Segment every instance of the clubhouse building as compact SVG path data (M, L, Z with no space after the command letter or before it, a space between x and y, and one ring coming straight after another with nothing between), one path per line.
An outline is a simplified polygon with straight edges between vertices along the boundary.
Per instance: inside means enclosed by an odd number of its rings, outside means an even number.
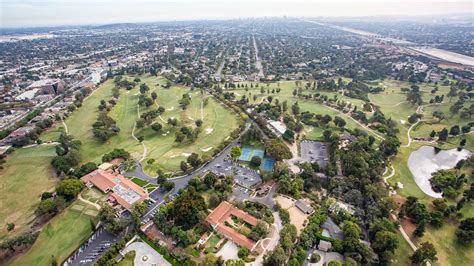
M110 204L120 211L131 210L134 203L140 203L149 198L149 196L146 190L120 174L110 170L104 170L100 168L80 178L85 185L90 188L94 186L105 193L110 193L110 194L107 200Z

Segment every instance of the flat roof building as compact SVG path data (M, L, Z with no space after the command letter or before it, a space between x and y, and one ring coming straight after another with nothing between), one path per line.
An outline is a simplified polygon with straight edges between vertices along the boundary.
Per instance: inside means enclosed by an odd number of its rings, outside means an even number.
M98 169L94 171L82 177L81 176L81 181L88 185L89 187L94 186L100 190L105 193L112 192L110 200L113 202L117 203L126 209L130 210L133 204L142 202L147 199L148 199L148 195L147 191L130 180L119 174L111 171L101 170L103 169Z

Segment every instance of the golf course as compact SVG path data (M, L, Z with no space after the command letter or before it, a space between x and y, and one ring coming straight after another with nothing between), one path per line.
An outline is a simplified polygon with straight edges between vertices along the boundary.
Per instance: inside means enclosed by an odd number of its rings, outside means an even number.
M208 95L198 90L193 91L188 88L177 86L166 88L162 87L166 82L165 78L146 76L142 76L139 83L146 83L150 89L149 93L155 92L157 96L155 104L148 107L138 106L139 92L138 85L130 90L122 90L116 104L108 114L117 122L120 132L105 142L100 141L93 136L92 127L99 113L98 106L101 100L109 101L112 97L113 80L108 80L97 89L84 101L82 106L72 113L65 121L68 134L81 141L80 153L82 162L92 161L99 162L102 156L116 148L122 148L130 152L134 159L145 161L154 159L154 164L145 164L145 170L151 175L155 175L158 168L171 172L179 171L179 163L193 152L203 156L212 156L214 148L227 138L232 131L237 127L238 120L235 114ZM160 123L163 127L161 131L157 132L148 127L139 129L135 128L135 124L140 114L157 108L159 106L165 108L165 112L160 117L156 118L154 122ZM175 143L175 133L181 126L195 127L194 122L199 119L203 120L202 131L194 142ZM182 95L189 93L191 100L190 105L184 110L178 105ZM175 118L179 121L177 126L173 127L166 124L169 118ZM133 137L144 137L142 144ZM58 127L56 131L63 130Z

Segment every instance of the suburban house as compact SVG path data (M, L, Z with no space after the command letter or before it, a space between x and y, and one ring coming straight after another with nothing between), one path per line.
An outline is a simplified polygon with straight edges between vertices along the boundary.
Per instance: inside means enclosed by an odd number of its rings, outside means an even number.
M219 233L231 240L236 244L242 247L245 247L252 251L255 246L255 242L225 224L225 223L230 221L232 216L233 216L242 220L246 223L252 226L256 226L258 222L258 219L243 211L235 207L230 203L226 201L223 201L207 216L206 221Z
M339 145L339 149L345 148L351 143L357 141L357 137L354 136L350 134L343 134L340 136Z
M343 240L344 239L344 235L340 227L329 217L328 217L325 222L321 225L321 227L323 230L323 236L330 237L330 238Z
M311 205L302 200L297 200L295 204L296 207L304 213L308 215L310 215L314 212L314 208L310 206Z
M96 170L82 177L81 176L81 181L85 183L88 188L94 186L105 193L111 193L107 201L112 205L129 211L135 203L140 203L149 198L147 191L130 180L119 174L110 170L103 170L100 168Z
M322 251L327 252L332 248L332 243L328 241L322 240L320 240L318 247L318 249Z

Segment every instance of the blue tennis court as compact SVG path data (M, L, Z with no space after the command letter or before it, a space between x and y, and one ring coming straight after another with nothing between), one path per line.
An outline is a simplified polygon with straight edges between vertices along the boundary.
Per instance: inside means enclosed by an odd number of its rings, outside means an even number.
M258 148L248 147L242 147L241 151L241 155L239 158L240 161L246 161L246 162L250 161L252 157L256 156L262 158L263 160L264 154L264 150Z
M272 171L273 169L274 164L274 160L270 158L264 158L262 163L261 168L264 171Z

